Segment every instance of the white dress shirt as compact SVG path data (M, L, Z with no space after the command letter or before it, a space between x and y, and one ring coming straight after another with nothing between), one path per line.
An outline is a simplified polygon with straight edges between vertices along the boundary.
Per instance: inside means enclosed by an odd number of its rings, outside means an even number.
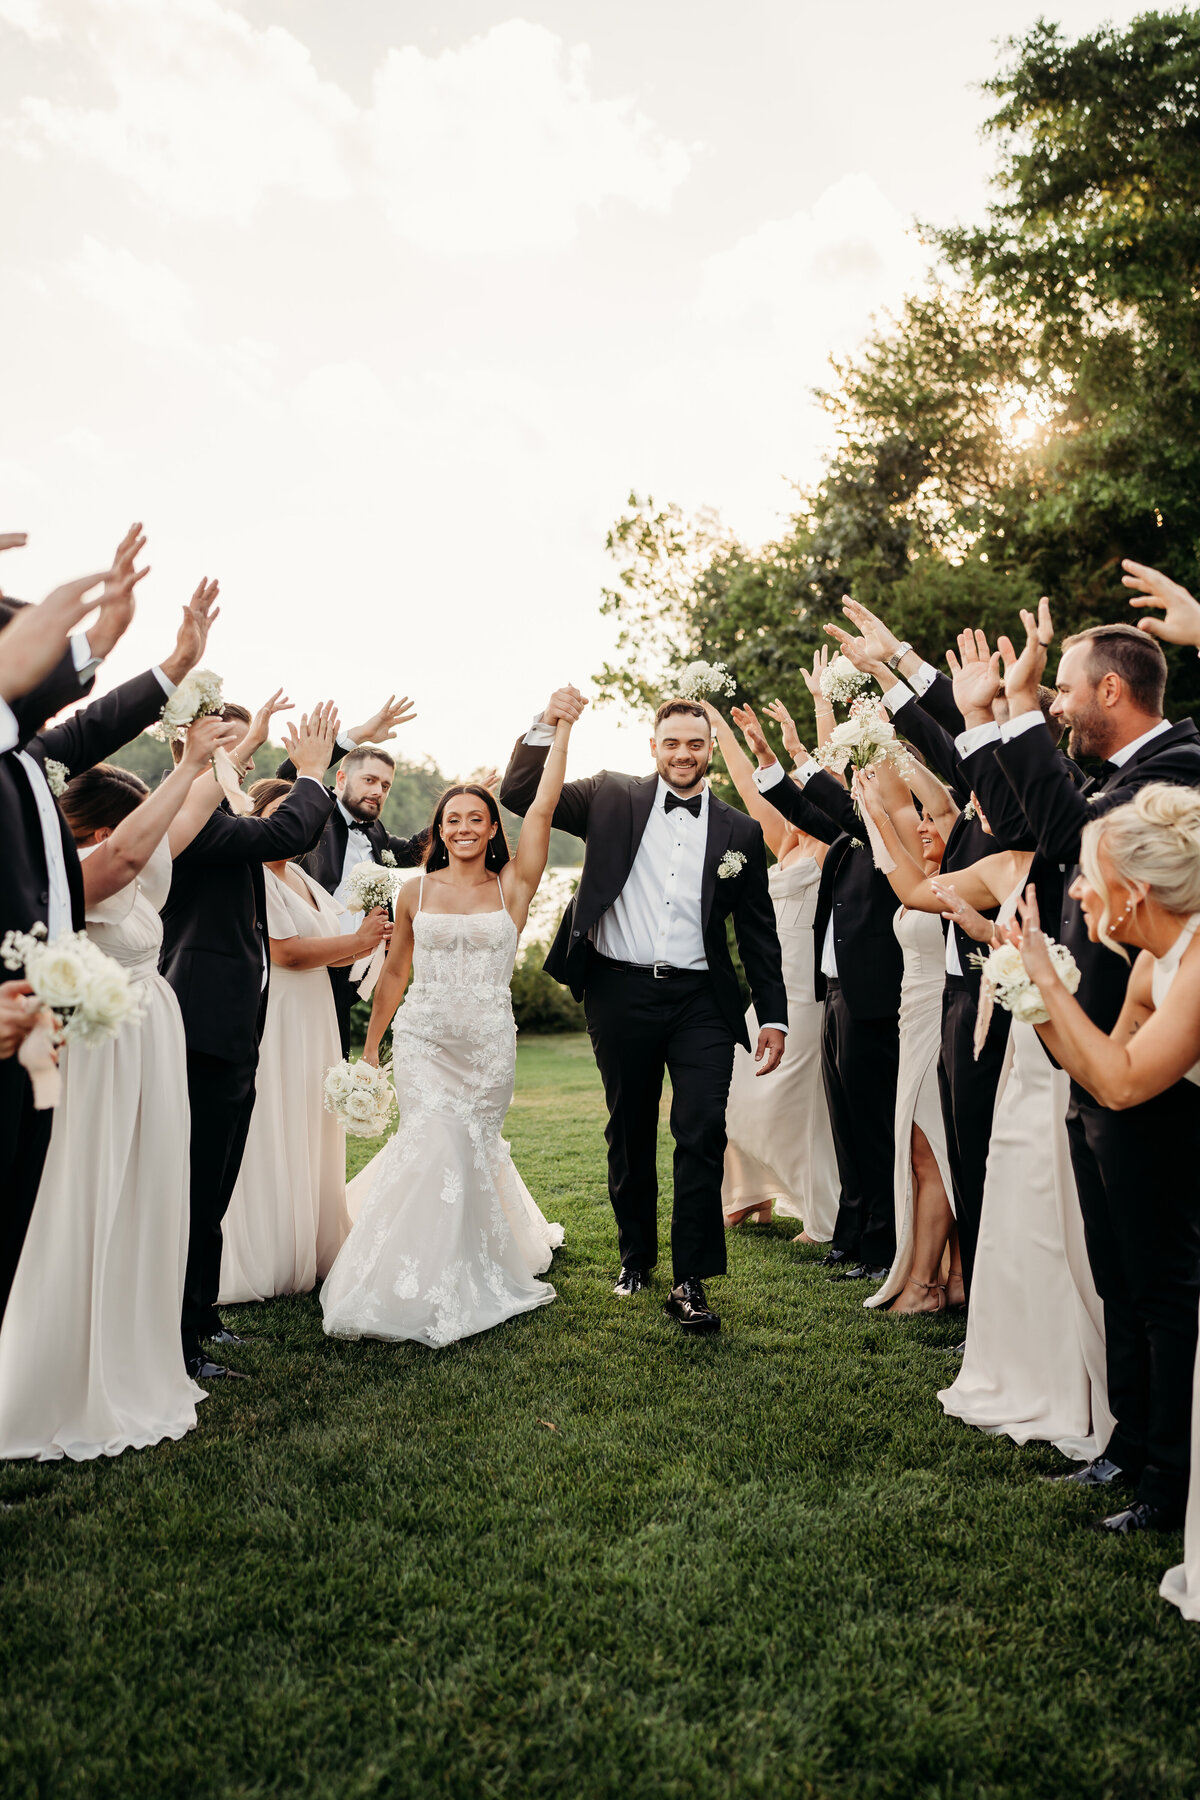
M348 828L346 848L340 881L333 892L333 898L345 905L345 892L346 884L353 870L363 862L374 860L374 852L361 821L350 814L340 799L335 797L335 803ZM362 917L361 913L344 911L339 920L340 931L344 935L357 930Z

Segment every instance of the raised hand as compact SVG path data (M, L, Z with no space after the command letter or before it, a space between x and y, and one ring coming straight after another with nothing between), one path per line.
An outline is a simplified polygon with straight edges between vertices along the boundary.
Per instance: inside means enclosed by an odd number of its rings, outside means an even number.
M1020 616L1026 632L1026 640L1019 656L1009 638L1003 636L998 640L1000 653L1004 666L1004 686L1011 717L1039 709L1038 687L1047 662L1048 648L1053 639L1053 630L1048 599L1043 597L1039 603L1037 615L1026 609L1021 609Z
M764 732L752 707L736 707L731 708L731 718L742 734L751 750L758 759L761 766L767 766L777 760L767 741Z
M114 578L113 570L83 577L55 589L41 605L22 607L0 631L0 698L11 701L28 693L52 671L65 651L69 636L82 619L100 603L94 589Z
M303 714L298 726L289 720L285 748L297 772L297 777L310 776L320 780L329 764L340 723L334 702L319 702L311 714Z
M0 533L0 552L11 549L24 547L29 539L27 533L21 532L11 532L9 533ZM9 986L16 984L3 984Z
M184 607L174 650L161 666L168 678L177 684L198 664L205 651L210 630L219 616L220 609L215 605L219 590L218 581L202 578L188 603Z
M580 691L570 683L553 691L548 703L541 716L544 724L548 726L556 725L560 719L572 724L580 718L587 703Z
M417 717L416 710L406 695L398 699L392 694L376 712L363 722L348 728L348 734L356 745L380 745L394 739L397 727L410 722Z
M1138 591L1128 601L1133 608L1158 607L1163 608L1163 617L1148 615L1137 622L1139 629L1163 641L1200 648L1200 603L1185 588L1166 577L1162 572L1125 558L1121 566L1128 572L1122 577L1123 585Z
M113 569L104 586L99 615L88 631L88 643L94 657L107 657L128 628L135 613L134 581L129 578L134 575L134 564L146 542L141 523L136 521L130 527L118 546L114 556ZM146 567L135 576L140 581L149 571Z
M932 892L944 903L943 918L956 924L968 934L974 941L985 944L992 944L994 937L993 922L980 913L958 893L952 882L932 878L930 885Z
M853 636L837 625L826 623L825 632L837 641L841 651L857 670L872 675L887 674L883 659L867 652L867 640Z
M968 630L959 633L957 657L954 651L947 651L946 660L951 673L954 700L968 727L992 722L992 705L1003 689L999 653L990 651L984 632Z
M496 767L489 767L481 772L476 783L485 788L489 793L496 794L500 785L501 773Z
M765 706L764 712L781 726L784 750L798 763L809 761L809 752L800 740L795 723L790 713L782 701L777 699Z
M899 650L901 642L879 617L846 595L843 599L843 612L859 632L863 655L875 662L886 664L888 658Z
M235 759L245 769L259 748L268 741L271 721L277 714L293 709L294 704L281 688L276 690L255 712L233 754Z
M233 755L241 733L241 723L235 720L225 721L215 714L197 719L186 730L180 764L197 773L211 762L218 749L223 749Z
M823 645L814 654L811 672L801 669L801 676L809 692L818 708L828 707L830 703L825 697L821 683L828 666L829 652L828 646Z

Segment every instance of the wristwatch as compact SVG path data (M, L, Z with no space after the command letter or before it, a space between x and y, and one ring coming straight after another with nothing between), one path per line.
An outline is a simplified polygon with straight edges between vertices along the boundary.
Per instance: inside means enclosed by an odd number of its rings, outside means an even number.
M894 653L886 659L886 667L893 673L898 673L898 665L901 659L913 649L911 643L904 642L899 645Z

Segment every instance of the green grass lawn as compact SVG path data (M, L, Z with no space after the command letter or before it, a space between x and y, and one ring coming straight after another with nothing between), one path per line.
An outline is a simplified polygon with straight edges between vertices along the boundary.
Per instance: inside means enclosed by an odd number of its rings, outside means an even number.
M956 1324L867 1315L854 1289L832 1287L784 1225L734 1234L729 1278L712 1286L726 1322L719 1339L685 1342L662 1317L667 1267L645 1301L616 1302L614 1233L605 1193L601 1096L585 1038L523 1043L509 1130L517 1162L544 1211L568 1228L553 1273L558 1303L449 1350L327 1342L312 1297L241 1311L261 1340L239 1354L254 1383L214 1391L185 1442L88 1466L7 1465L0 1469L0 1794L12 1797L615 1796L1194 1796L1200 1789L1200 1632L1155 1596L1181 1538L1105 1542L1083 1528L1095 1504L1038 1479L1061 1464L1053 1450L1019 1450L943 1418L937 1401Z

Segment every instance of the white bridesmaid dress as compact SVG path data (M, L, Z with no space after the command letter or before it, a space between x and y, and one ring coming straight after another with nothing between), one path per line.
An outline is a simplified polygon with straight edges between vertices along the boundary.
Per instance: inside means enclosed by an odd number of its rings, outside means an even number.
M346 1200L344 1127L324 1108L323 1087L326 1071L341 1060L339 1027L327 968L296 970L273 964L256 1083L256 1098L241 1168L224 1221L219 1304L257 1301L284 1294L309 1292L328 1273L351 1227ZM268 934L273 938L338 938L344 909L296 863L290 865L297 887L265 868Z
M0 1336L0 1457L84 1460L181 1437L196 1424L196 1403L206 1396L187 1376L179 1334L189 1221L189 1116L183 1024L175 995L156 970L162 937L159 911L171 887L171 859L164 841L135 882L87 911L88 936L130 971L146 998L145 1014L106 1043L68 1046L62 1058L63 1082L42 1180Z
M815 999L813 929L821 871L813 856L770 869L768 880L775 911L788 1004L789 1030L783 1062L771 1077L759 1080L752 1054L737 1046L726 1116L727 1146L722 1195L725 1215L774 1200L777 1214L802 1219L807 1236L825 1243L832 1238L840 1190L834 1146L821 1075L821 1024L824 1004ZM758 1023L752 1006L745 1017L752 1045L757 1041Z
M946 944L939 916L900 907L894 921L894 932L903 950L904 962L899 1019L900 1052L895 1120L895 1163L896 1251L888 1278L863 1304L870 1309L887 1305L902 1291L908 1280L913 1261L914 1195L911 1143L914 1123L921 1129L935 1156L947 1196L953 1196L938 1081Z
M1108 1441L1114 1423L1107 1402L1103 1313L1090 1271L1066 1128L1070 1078L1050 1062L1033 1026L1013 1021L991 1135L963 1364L955 1383L938 1395L946 1413L989 1433L1007 1435L1017 1443L1049 1441L1071 1458L1091 1461ZM1009 897L998 916L1002 922L1014 914L1020 888Z

